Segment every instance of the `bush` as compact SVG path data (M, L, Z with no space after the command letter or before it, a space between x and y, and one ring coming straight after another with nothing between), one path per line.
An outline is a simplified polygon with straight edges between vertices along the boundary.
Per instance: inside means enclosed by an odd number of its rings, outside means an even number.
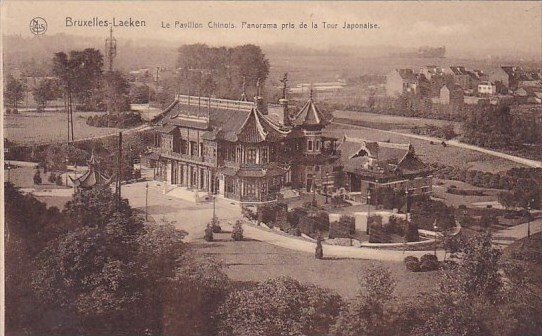
M51 183L55 183L57 178L57 175L55 173L51 172L48 178L48 181Z
M39 169L37 169L33 177L33 180L34 184L39 185L43 182L42 181L41 175Z
M405 233L404 237L407 242L415 242L420 240L419 237L418 227L415 222L409 221L405 221Z
M236 241L242 241L244 237L243 236L243 231L242 224L240 220L237 220L233 227L232 233L231 235L233 240Z
M355 232L355 221L354 217L350 216L346 216L342 215L339 222L330 223L329 232L329 238L333 239L334 238L350 238Z
M287 232L289 234L293 236L301 236L301 232L299 228L297 227L290 227Z
M406 269L412 272L418 272L421 270L420 265L421 264L417 261L407 261L409 262L405 262L405 265Z
M431 254L424 254L420 259L420 270L425 272L426 271L433 271L438 269L439 268L439 264L438 259L435 255Z
M204 232L204 240L208 242L214 241L213 240L213 227L212 223L209 223L206 228Z
M404 263L406 264L408 262L419 262L419 259L417 257L413 256L408 256L404 258Z
M220 224L219 226L219 221L217 217L215 216L211 221L210 223L212 227L212 232L215 233L221 233L222 231Z

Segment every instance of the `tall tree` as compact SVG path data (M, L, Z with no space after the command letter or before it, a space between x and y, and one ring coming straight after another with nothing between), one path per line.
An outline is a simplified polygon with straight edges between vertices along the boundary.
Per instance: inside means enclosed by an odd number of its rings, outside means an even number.
M42 109L46 107L48 101L52 100L61 96L59 84L57 80L49 79L43 79L38 85L34 87L32 92L35 99L38 105L38 109Z
M7 103L14 108L18 108L18 102L24 98L24 86L22 82L10 74L7 77L5 85L4 93L4 97Z
M118 71L113 71L111 72L107 72L103 77L103 81L102 90L105 103L107 107L107 111L111 113L117 113L131 110L130 109L129 94L129 86L127 81L125 77Z

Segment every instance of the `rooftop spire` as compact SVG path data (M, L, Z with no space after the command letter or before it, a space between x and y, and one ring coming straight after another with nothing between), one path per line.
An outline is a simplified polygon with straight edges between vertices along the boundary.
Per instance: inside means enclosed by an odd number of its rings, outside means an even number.
M260 78L258 77L256 85L257 89L257 96L259 97L261 96L260 87Z
M282 79L279 81L283 84L282 93L282 99L286 99L287 86L288 78L288 73L285 73L283 79Z
M312 82L310 85L310 97L309 97L312 102L313 99L313 92L314 90Z

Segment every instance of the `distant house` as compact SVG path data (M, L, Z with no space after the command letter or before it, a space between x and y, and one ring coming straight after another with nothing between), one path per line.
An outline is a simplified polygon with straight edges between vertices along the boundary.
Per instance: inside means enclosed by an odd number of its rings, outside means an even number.
M531 87L521 87L514 92L515 101L521 104L541 104L542 102L542 89L538 89Z
M396 69L386 76L387 77L386 86L386 92L387 96L392 97L398 97L405 93L416 93L418 88L419 82L419 74L414 73L413 69Z
M459 106L464 103L464 94L462 89L459 85L455 84L448 84L442 86L439 92L439 97L432 102L444 105L450 105Z
M502 66L503 71L508 75L509 87L514 91L522 87L542 87L542 75L539 68L537 71L525 71L522 67L510 66Z
M413 146L408 144L369 141L362 139L349 137L345 135L338 148L340 152L343 169L347 176L346 181L351 198L359 201L366 200L367 195L376 190L387 188L397 191L409 190L415 195L431 194L432 188L432 170L416 156Z
M496 85L493 83L489 81L482 81L484 82L480 82L477 87L477 90L480 95L495 95L497 91L496 89Z
M432 77L436 76L440 76L444 75L444 72L442 68L434 65L428 65L430 66L422 67L420 70L420 74L423 74L429 81Z
M451 66L450 69L452 71L452 75L455 83L460 86L463 90L466 90L471 89L470 84L470 76L467 72L464 66Z

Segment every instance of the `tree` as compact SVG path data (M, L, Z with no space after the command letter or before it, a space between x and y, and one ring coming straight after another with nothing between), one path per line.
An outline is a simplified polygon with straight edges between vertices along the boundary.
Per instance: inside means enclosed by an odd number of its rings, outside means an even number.
M98 101L93 101L97 93L102 75L103 61L103 56L98 49L88 48L82 51L72 50L68 55L63 52L55 53L53 60L53 73L59 78L64 94L65 103L70 112L73 108L73 98L76 98L85 110L97 109Z
M305 285L293 279L286 277L280 277L260 283L254 287L235 290L228 295L220 310L220 315L219 335L252 335L256 336L305 335L327 335L342 304L340 296L328 290L322 289L312 285Z
M59 84L57 80L49 79L43 79L38 85L33 88L33 95L38 105L38 109L42 109L46 107L48 101L58 98L61 94Z
M104 101L107 107L108 112L113 113L117 113L131 110L130 109L130 103L128 95L129 93L129 86L127 81L122 74L118 71L107 72L103 77L103 91Z
M36 296L31 284L31 274L34 267L33 261L36 255L53 239L69 229L69 224L56 207L47 208L45 204L39 201L30 195L24 195L10 183L4 184L5 208L4 244L5 258L5 330L7 334L22 332L26 334L35 327L40 316L46 311Z
M126 200L122 200L117 207L117 198L108 186L96 186L88 190L79 190L73 197L73 199L66 203L64 212L77 226L92 227L96 227L101 228L105 226L113 215L117 213L128 218L133 216L132 210ZM134 223L130 229L136 231L141 228L142 223Z
M7 76L4 93L4 98L10 107L18 108L18 102L24 98L24 86L22 82L10 74Z
M380 266L373 265L359 278L360 289L355 298L346 306L341 311L330 333L335 336L389 335L389 316L388 311L394 298L393 293L395 289L395 281L392 277L390 269Z

